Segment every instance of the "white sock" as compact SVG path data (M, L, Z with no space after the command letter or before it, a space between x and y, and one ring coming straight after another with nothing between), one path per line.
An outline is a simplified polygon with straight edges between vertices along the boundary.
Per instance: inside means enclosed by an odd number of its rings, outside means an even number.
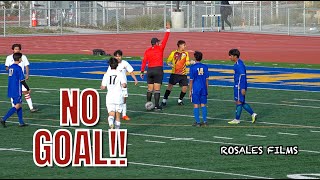
M11 101L12 107L14 107L13 100L11 97Z
M30 94L25 94L25 98L30 109L31 111L33 108L33 106Z
M126 116L127 106L125 102L122 107L123 107L122 112L122 116Z
M113 125L114 123L114 117L113 116L109 116L108 119L109 126Z
M178 99L178 103L182 102L182 100Z
M162 102L165 103L167 102L167 99L163 99Z
M119 121L115 121L115 129L120 129L120 125L121 123Z

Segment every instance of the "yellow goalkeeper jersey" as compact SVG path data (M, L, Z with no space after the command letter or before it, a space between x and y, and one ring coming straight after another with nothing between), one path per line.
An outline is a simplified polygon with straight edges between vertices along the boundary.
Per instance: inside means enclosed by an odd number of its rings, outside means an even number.
M167 60L167 64L172 64L173 66L172 70L172 74L186 75L187 74L186 67L190 65L190 61L188 52L186 51L181 51L176 50L172 51Z

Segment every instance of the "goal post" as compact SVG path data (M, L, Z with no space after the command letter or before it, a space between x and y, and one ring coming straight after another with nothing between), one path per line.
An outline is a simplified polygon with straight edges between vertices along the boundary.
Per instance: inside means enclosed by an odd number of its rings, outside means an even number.
M211 14L207 15L202 15L202 32L204 32L204 28L206 28L204 26L206 18L211 17L209 18L213 18L217 17L218 32L220 32L220 24L221 14Z

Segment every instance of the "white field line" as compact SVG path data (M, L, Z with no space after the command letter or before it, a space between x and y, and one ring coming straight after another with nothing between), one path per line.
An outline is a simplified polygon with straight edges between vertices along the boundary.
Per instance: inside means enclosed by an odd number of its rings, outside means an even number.
M310 132L315 133L320 133L320 131L315 131L311 130Z
M320 102L320 100L316 99L299 99L295 98L292 100L299 101L309 101L316 102Z
M51 92L45 91L35 91L33 92L42 93L47 93L47 94Z
M226 139L230 140L234 138L227 137L213 136L214 138L221 139Z
M246 136L253 137L259 137L264 138L268 136L259 135L247 134L246 134Z
M156 143L162 144L167 142L158 141L146 140L145 140L145 142Z
M285 135L297 136L299 134L289 133L278 132L278 134Z
M189 171L207 173L220 174L234 176L245 177L261 179L274 179L269 177L256 176L244 174L232 173L217 171L206 170L200 169L187 168L174 166L166 165L160 165L147 163L135 162L128 162L128 164L140 165L145 166L156 167L165 168L182 170ZM0 148L0 152L1 150L10 151L15 151L29 153L33 153L33 151L21 150L17 150L17 148Z

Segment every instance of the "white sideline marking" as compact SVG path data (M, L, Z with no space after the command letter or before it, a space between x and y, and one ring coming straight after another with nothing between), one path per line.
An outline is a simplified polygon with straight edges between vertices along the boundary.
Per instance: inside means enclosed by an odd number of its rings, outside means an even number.
M258 135L246 134L246 136L253 137L260 137L264 138L268 136Z
M214 138L223 139L229 139L229 140L234 138L227 137L213 136Z
M299 134L287 133L278 132L278 134L287 135L295 136Z
M147 88L149 86L138 86L142 88ZM131 95L131 94L130 93L130 95Z
M51 92L45 91L36 91L34 92L43 93L49 93Z
M299 99L295 98L292 100L301 101L307 101L320 102L320 100L316 99Z
M311 130L310 132L316 133L320 133L320 131L315 131Z
M128 164L133 164L138 165L149 166L156 167L167 168L183 170L189 171L200 172L210 173L219 174L229 175L234 176L238 176L254 178L265 179L274 179L272 178L259 176L255 176L243 174L230 173L218 171L213 171L197 169L187 168L180 167L174 166L163 165L151 164L136 162L128 162ZM21 150L16 150L22 148L0 148L0 150L12 151L16 151L29 153L33 153L33 151Z
M165 142L159 141L145 140L145 142L158 143L162 144L163 143L167 143Z
M195 138L175 138L170 140L184 140L188 141L189 140L193 140Z

